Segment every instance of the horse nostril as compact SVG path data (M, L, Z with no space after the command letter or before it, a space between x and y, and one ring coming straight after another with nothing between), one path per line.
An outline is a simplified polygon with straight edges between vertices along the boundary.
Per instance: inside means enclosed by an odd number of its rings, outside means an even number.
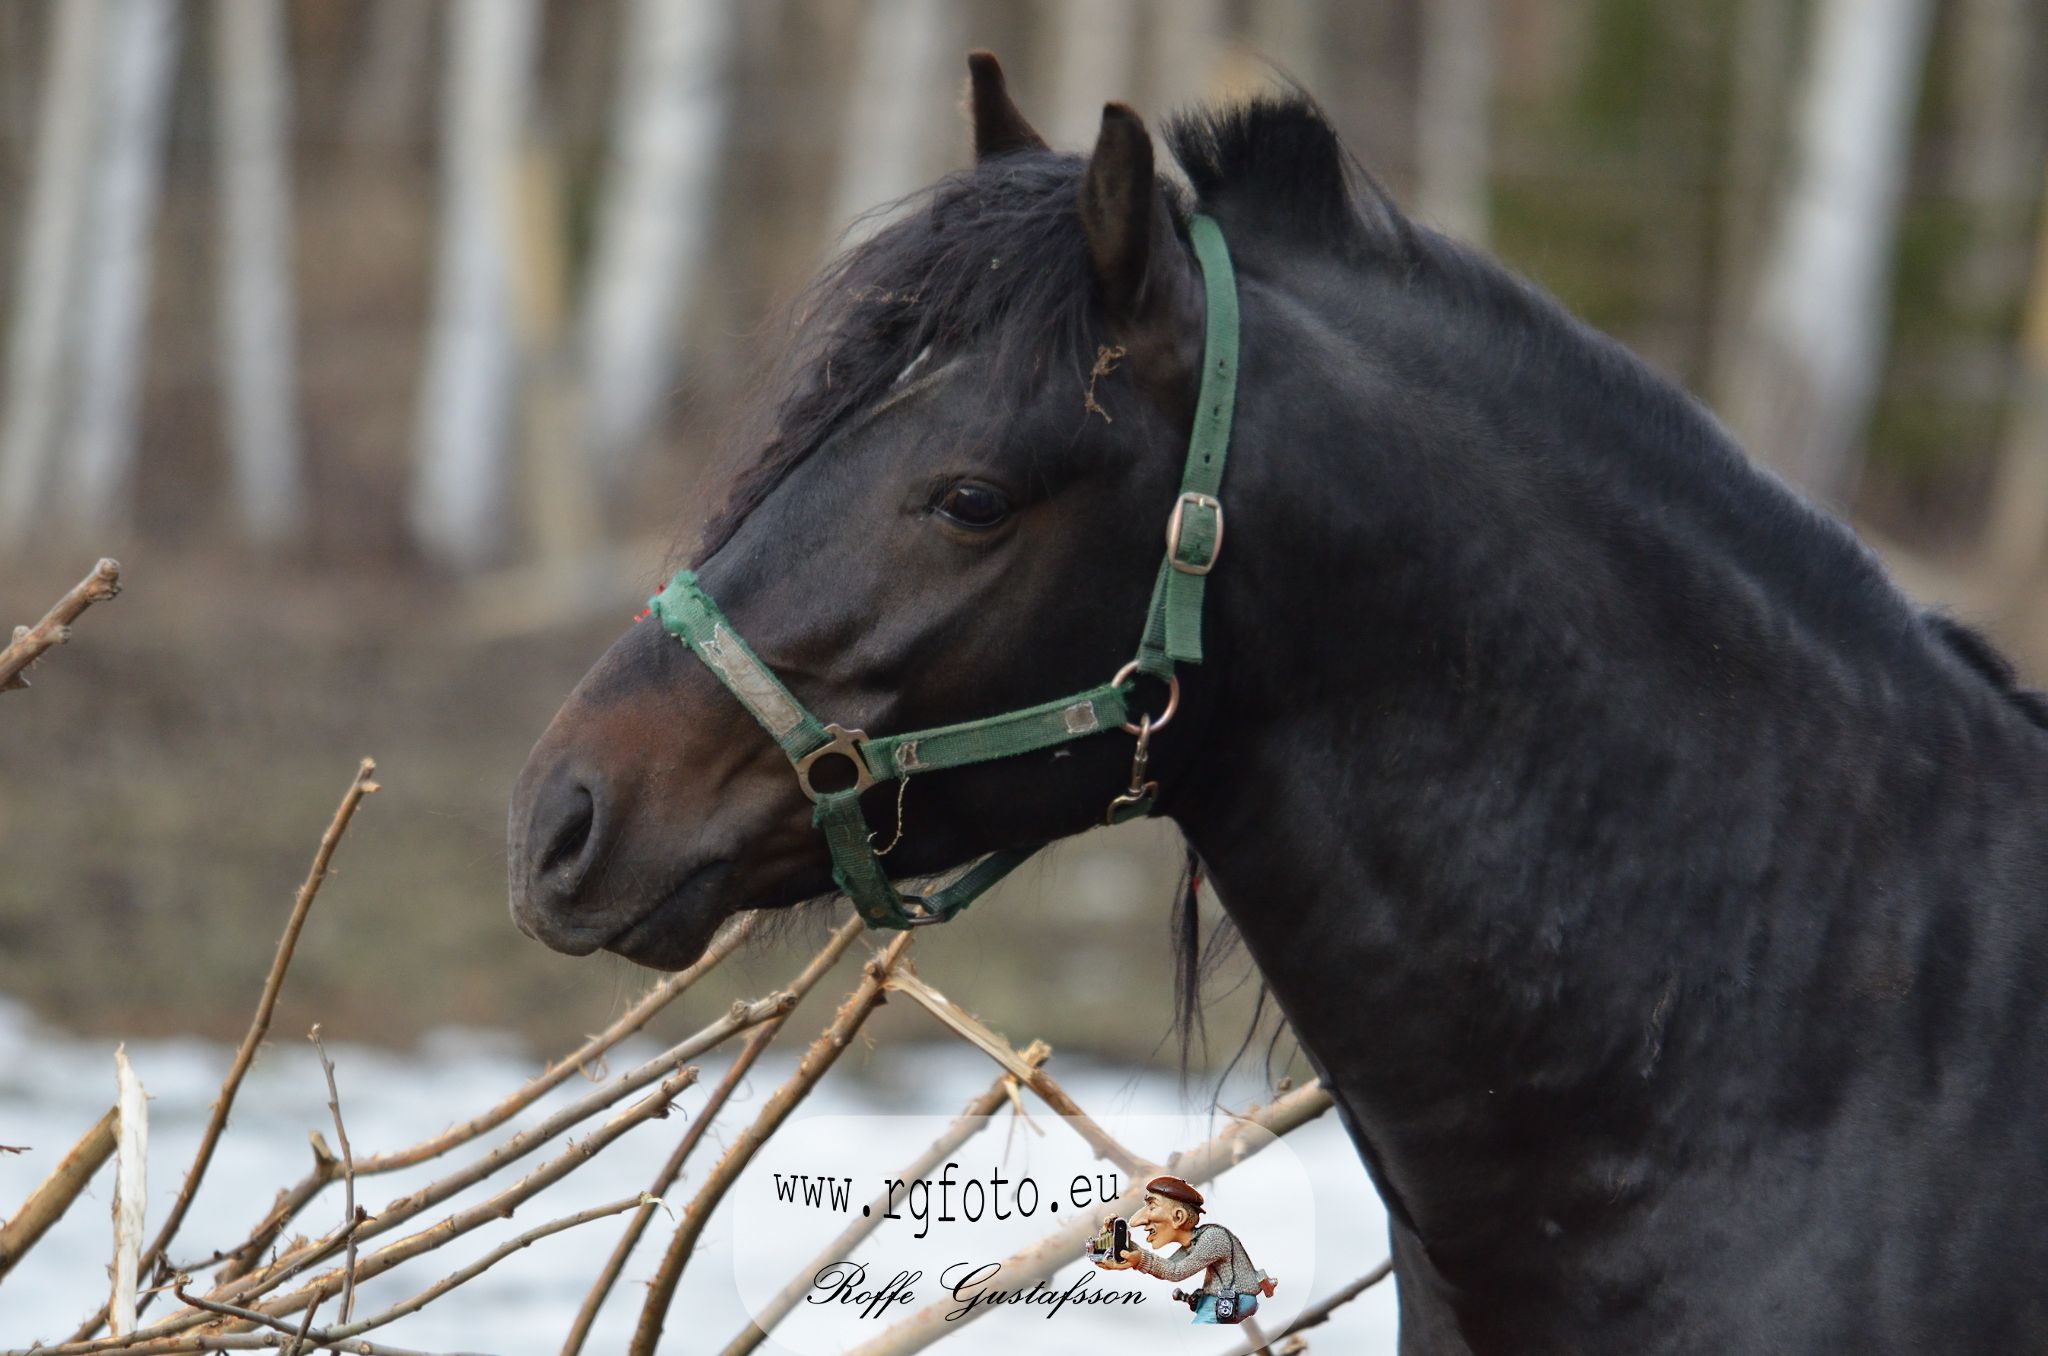
M580 784L574 784L561 793L544 798L536 808L535 820L536 838L542 845L535 874L544 877L553 874L558 868L577 862L590 840L596 817L595 800L589 789ZM560 883L572 890L583 872L577 871L578 880Z

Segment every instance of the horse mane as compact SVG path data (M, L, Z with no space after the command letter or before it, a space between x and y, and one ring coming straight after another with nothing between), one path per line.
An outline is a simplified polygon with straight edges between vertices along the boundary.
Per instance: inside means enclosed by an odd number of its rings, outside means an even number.
M1949 651L2001 693L2035 724L2048 730L2048 694L2021 686L2016 668L1982 632L1944 613L1930 610L1922 614L1922 620Z
M991 393L994 416L1021 396L1028 382L1052 370L1069 369L1084 382L1097 330L1092 275L1074 199L1084 162L1077 155L1039 152L1006 155L962 171L877 212L901 211L900 217L836 259L799 298L789 323L789 341L761 397L751 403L754 427L741 429L734 441L749 459L733 478L726 503L705 527L699 560L723 546L742 522L793 470L885 397L896 380L924 354L935 368L951 353L980 342L994 345L991 368L1004 383Z
M792 307L783 351L729 443L746 457L700 539L698 562L715 552L792 471L883 400L913 365L981 344L992 351L986 417L1000 421L1036 383L1062 371L1084 387L1097 345L1107 341L1076 204L1085 159L1073 153L1021 151L989 158L881 209L897 218L834 260ZM1696 402L1487 255L1412 221L1348 153L1320 109L1300 92L1189 112L1167 122L1165 140L1193 195L1162 179L1178 223L1195 207L1218 218L1242 260L1276 247L1335 256L1423 288L1450 307L1507 323L1523 345L1573 355L1605 400L1628 402L1637 422L1703 445L1726 442ZM1888 610L1906 605L1848 529L1789 495L1764 496L1753 516L1781 540L1797 537L1828 560L1795 567L1805 589L1848 590ZM1201 984L1234 949L1228 923L1204 945L1197 917L1192 858L1174 910L1177 1030L1184 1074L1200 1023ZM2047 728L2048 696L2020 688L2011 665L1977 632L1940 614L1918 614L1932 640ZM1248 1032L1230 1064L1245 1056L1254 1034Z
M791 308L784 351L728 441L747 458L732 477L726 500L702 531L698 561L716 551L789 473L883 398L900 375L928 350L935 366L950 352L983 342L994 346L990 368L1005 384L991 394L990 416L997 419L1040 378L1062 371L1084 386L1098 343L1107 342L1075 201L1085 160L1077 154L1033 150L993 157L876 211L897 218L829 264ZM1170 121L1165 138L1203 210L1243 229L1232 242L1250 249L1255 239L1343 250L1407 264L1426 260L1432 251L1384 192L1349 157L1321 112L1301 95L1193 111ZM1164 179L1170 209L1182 223L1194 203Z

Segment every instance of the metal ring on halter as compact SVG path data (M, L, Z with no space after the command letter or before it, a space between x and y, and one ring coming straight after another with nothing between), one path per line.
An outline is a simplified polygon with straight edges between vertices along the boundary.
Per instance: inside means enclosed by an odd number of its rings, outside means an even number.
M876 780L871 773L860 750L868 738L862 730L847 729L836 724L829 724L824 727L825 733L831 737L830 741L795 761L795 772L801 788L811 801L816 802L822 793L813 786L810 779L811 768L821 758L830 754L842 755L853 764L855 779L853 791L864 791L875 784Z
M1150 730L1155 732L1165 727L1176 713L1179 699L1180 685L1178 675L1169 675L1166 679L1168 686L1168 700L1165 710L1150 722ZM1111 686L1120 686L1139 669L1138 661L1134 660L1127 663L1116 673L1111 682ZM1140 725L1125 721L1121 727L1125 732L1135 735L1141 734Z

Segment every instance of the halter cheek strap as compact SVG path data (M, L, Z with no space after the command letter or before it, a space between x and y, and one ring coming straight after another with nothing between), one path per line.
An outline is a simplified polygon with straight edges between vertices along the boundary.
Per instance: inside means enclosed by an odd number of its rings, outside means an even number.
M789 758L831 852L834 880L870 927L898 929L944 922L1027 859L1029 850L989 854L913 893L901 893L882 869L860 806L860 793L877 783L1028 753L1118 729L1137 735L1130 787L1110 804L1110 823L1151 814L1157 787L1145 777L1151 735L1170 719L1178 699L1177 664L1202 662L1201 621L1206 580L1221 551L1224 519L1219 493L1234 406L1238 351L1238 299L1227 245L1213 218L1192 216L1188 234L1204 278L1207 313L1201 386L1182 484L1166 526L1166 554L1156 578L1137 655L1106 684L1038 705L933 729L878 737L819 721L748 647L690 570L679 571L649 605L666 630L684 642L758 722ZM1130 694L1140 673L1169 683L1169 704L1163 715L1131 721ZM820 792L812 782L815 768L834 755L851 765L852 786Z

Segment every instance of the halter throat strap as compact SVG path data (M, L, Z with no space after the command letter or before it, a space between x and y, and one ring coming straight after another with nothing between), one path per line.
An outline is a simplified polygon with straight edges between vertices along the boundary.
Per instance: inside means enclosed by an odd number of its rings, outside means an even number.
M1149 739L1165 718L1132 720L1131 694L1139 673L1167 681L1177 701L1176 665L1202 661L1201 625L1206 581L1221 552L1224 522L1220 491L1235 402L1239 330L1238 296L1229 251L1216 221L1198 214L1189 220L1189 238L1204 279L1206 311L1202 376L1181 488L1166 524L1166 552L1156 577L1136 657L1105 684L1034 706L923 731L875 737L817 719L746 644L690 570L679 570L648 606L667 631L686 644L773 739L792 764L831 852L835 882L871 927L898 929L943 922L990 888L1031 854L1008 850L983 857L911 894L900 892L883 869L858 802L863 791L878 783L1028 753L1119 729L1139 736L1130 789L1112 803L1112 822L1151 814L1157 787L1143 777ZM853 786L821 792L813 784L813 770L833 755L852 763Z

